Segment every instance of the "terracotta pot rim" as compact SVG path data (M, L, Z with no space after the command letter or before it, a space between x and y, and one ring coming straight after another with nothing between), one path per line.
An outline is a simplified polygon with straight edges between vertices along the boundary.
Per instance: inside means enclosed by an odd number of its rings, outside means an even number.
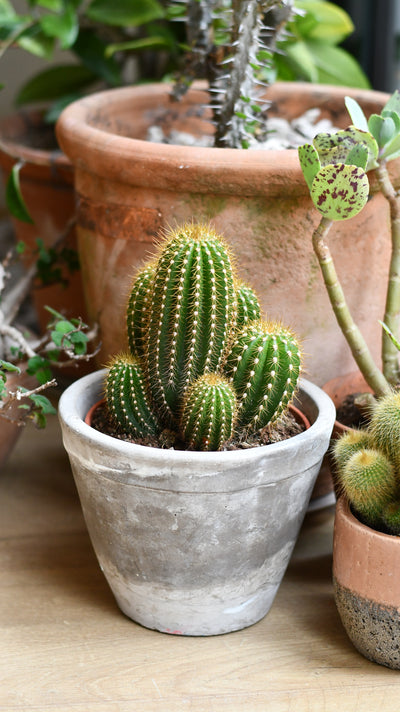
M56 127L58 139L62 148L76 166L104 177L122 178L129 184L173 189L175 171L177 183L186 185L187 189L199 192L209 192L211 181L216 195L226 194L271 196L282 195L282 180L290 183L292 194L300 196L309 195L300 166L296 149L263 151L161 144L117 134L99 126L107 120L102 115L112 104L117 108L113 110L113 115L122 115L122 107L132 104L131 116L137 103L142 115L167 101L170 93L170 84L160 83L113 89L96 93L72 103L62 112ZM291 92L298 92L312 97L344 99L346 93L367 101L385 102L389 95L371 90L357 90L334 86L292 82L278 82L270 88L272 101ZM188 106L196 100L204 105L204 84L195 83L180 106ZM168 178L163 175L168 164ZM123 166L118 158L124 156ZM275 177L279 165L279 178Z

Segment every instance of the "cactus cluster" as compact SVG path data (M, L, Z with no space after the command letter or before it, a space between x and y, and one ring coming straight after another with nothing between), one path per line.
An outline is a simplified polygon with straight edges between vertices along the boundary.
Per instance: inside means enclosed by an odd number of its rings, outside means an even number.
M187 447L198 450L218 450L235 435L255 432L278 418L287 407L296 389L301 366L301 354L299 344L290 330L276 323L262 320L258 299L251 288L237 280L228 247L209 225L191 223L170 231L161 242L157 254L136 276L127 304L127 324L129 353L114 357L109 367L106 383L106 399L111 416L123 430L136 437L160 435L164 429L174 431Z
M393 392L377 401L373 408L368 428L364 430L351 430L339 439L334 445L334 456L337 468L338 483L355 511L367 524L376 529L400 536L400 392Z

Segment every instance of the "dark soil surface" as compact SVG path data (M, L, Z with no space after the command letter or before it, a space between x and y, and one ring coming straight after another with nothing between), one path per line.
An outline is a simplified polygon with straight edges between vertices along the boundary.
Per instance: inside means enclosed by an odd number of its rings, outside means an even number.
M142 445L164 449L170 449L183 450L187 449L186 444L179 440L176 434L169 430L163 430L159 437L133 438L113 423L110 417L105 403L101 403L94 413L92 421L92 427L103 433L122 440ZM223 449L227 451L257 447L288 439L298 434L304 430L303 425L298 423L290 412L283 417L278 422L271 426L269 425L250 437L246 437L238 438L229 442Z

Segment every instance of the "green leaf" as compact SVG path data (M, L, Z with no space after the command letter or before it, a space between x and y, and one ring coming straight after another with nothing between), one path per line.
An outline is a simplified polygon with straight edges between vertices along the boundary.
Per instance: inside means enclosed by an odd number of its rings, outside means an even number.
M368 120L368 127L370 132L376 140L380 149L395 137L396 127L392 118L388 117L383 117L373 113Z
M301 77L306 81L317 83L318 79L318 70L308 46L306 42L302 41L297 42L289 45L285 50L286 59L295 72L297 76Z
M0 369L4 370L5 371L19 374L21 373L21 369L13 363L0 359Z
M56 414L56 410L47 397L40 394L31 394L30 398L38 409L44 414Z
M381 154L381 158L385 159L386 161L390 161L396 158L400 155L400 136L398 133L391 141L386 144Z
M396 90L391 96L388 101L385 105L381 113L384 115L384 112L392 112L392 111L396 112L400 115L400 91Z
M335 47L317 40L308 40L308 49L312 53L315 65L318 70L318 82L352 87L365 88L369 88L370 84L367 77L356 60L350 54L340 47Z
M303 174L309 190L311 189L314 179L321 167L321 166L317 150L310 144L305 144L299 147L298 153L300 164Z
M296 8L304 10L315 18L316 22L314 26L309 30L309 37L313 39L322 40L326 43L337 44L344 40L350 34L354 31L354 26L348 14L341 8L329 2L322 2L319 0L296 0Z
M80 31L72 50L85 66L96 75L102 79L111 87L122 85L122 76L120 67L118 63L106 53L107 46L97 35L93 30L88 29Z
M366 146L361 144L356 144L349 152L345 162L348 165L354 165L365 170L367 165L368 159L368 150Z
M164 11L161 5L155 0L114 0L111 4L109 0L92 0L86 11L87 17L92 20L106 25L130 27L135 27L164 17Z
M19 162L14 165L12 169L6 185L6 194L5 196L7 208L13 216L22 221L31 224L35 224L29 213L21 192L20 186L19 173L24 163Z
M395 346L400 352L400 343L388 326L383 322L379 320L378 320L380 324Z
M367 120L364 113L362 109L356 100L351 97L345 96L345 104L351 120L353 125L357 128L363 131L368 132L368 125Z
M21 89L17 96L16 101L18 105L26 104L31 102L48 101L58 99L67 94L85 87L97 78L87 67L72 65L57 65L43 71L27 82Z
M168 48L170 44L165 37L148 37L136 39L124 42L111 44L107 46L105 53L105 57L110 57L116 53L122 51L141 51L145 49L157 49Z
M335 165L328 165L320 169L314 180L311 191L311 197L316 208L325 217L333 221L346 220L358 214L367 203L369 192L369 184L367 175L361 168L340 163Z
M37 26L33 27L21 34L17 41L18 46L25 51L44 59L50 59L52 56L55 44L54 39L45 35Z
M0 0L0 22L3 23L9 20L14 19L18 17L15 12L11 4L6 0Z
M35 376L39 383L43 385L52 378L52 372L50 366L49 360L38 355L28 359L27 366L27 371L28 375Z
M79 30L79 23L78 18L72 7L66 7L65 11L59 15L46 15L41 18L40 22L43 32L50 37L55 37L59 39L61 49L66 49L71 47L77 38Z
M326 165L339 162L347 163L348 153L357 145L362 145L366 147L368 151L368 159L365 168L367 171L377 166L378 147L377 143L373 137L369 132L365 132L353 126L351 126L345 129L332 134L322 133L317 135L313 141L314 145L318 152L320 160L322 165Z

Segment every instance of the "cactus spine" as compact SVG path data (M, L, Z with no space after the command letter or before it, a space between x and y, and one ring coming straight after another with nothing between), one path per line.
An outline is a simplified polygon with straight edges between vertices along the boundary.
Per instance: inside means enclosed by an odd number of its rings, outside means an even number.
M288 405L295 390L300 370L300 348L292 333L278 324L265 322L259 319L260 309L256 295L249 287L237 281L228 248L222 239L207 225L187 224L170 232L161 243L156 257L140 271L132 287L127 307L128 340L131 354L116 357L110 367L106 385L106 396L111 415L124 430L137 435L157 435L163 428L173 429L182 436L189 447L200 449L219 449L235 434L244 429L254 432L278 417Z
M400 393L393 392L377 401L372 413L370 423L366 431L356 431L350 432L337 441L334 447L334 455L338 471L338 482L355 510L370 526L392 534L400 535L400 458L399 454L400 438Z

